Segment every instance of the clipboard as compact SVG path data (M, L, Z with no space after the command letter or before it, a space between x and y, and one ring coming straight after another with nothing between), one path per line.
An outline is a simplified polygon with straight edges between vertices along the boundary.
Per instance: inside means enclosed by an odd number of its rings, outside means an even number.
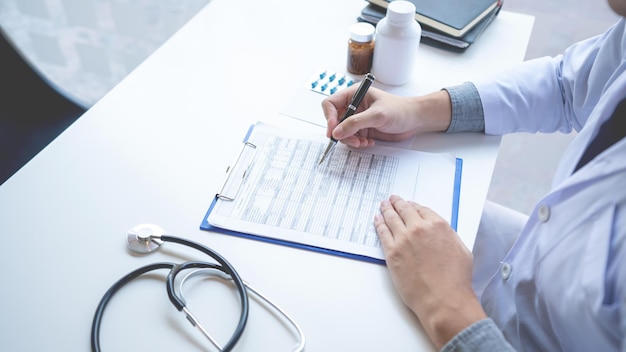
M242 194L245 183L253 184L257 181L248 178L255 178L255 168L259 168L258 162L260 149L251 138L254 131L268 127L272 128L261 123L257 123L249 128L242 142L242 146L231 165L227 170L223 184L213 199L200 225L201 230L234 236L331 255L372 263L385 265L385 261L381 251L374 249L363 252L352 250L352 246L357 247L356 244L346 244L339 240L321 238L317 241L309 241L315 235L303 234L298 232L293 236L278 236L270 235L270 231L266 231L249 224L239 223L234 219L234 225L228 226L213 225L210 220L212 215L217 212L218 203L233 204L241 197L248 196L249 192ZM451 198L447 204L450 206L450 225L456 232L457 226L463 161L459 158L452 158L450 167L451 175ZM320 152L327 141L323 139L320 143ZM373 226L373 215L369 220L370 223L362 226ZM343 246L335 246L333 241L342 242ZM376 204L380 204L380 200L375 200ZM330 164L329 168L336 167ZM405 150L405 152L418 152Z

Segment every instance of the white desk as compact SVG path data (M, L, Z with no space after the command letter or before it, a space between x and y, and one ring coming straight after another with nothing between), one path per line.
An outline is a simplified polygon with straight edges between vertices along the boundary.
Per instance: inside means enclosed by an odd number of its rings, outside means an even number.
M157 223L170 233L202 242L226 256L245 279L285 308L305 330L308 351L416 351L433 349L415 319L398 298L383 266L202 231L198 227L249 125L259 119L293 124L300 121L277 114L291 95L319 68L344 69L348 29L366 2L355 0L279 1L244 1L214 0L167 43L26 166L0 188L0 233L3 237L0 260L4 272L0 300L0 351L88 351L92 315L102 295L114 281L137 267L157 261L203 260L202 256L170 244L165 252L143 257L129 255L124 240L128 230L139 223ZM103 317L102 346L107 351L169 350L174 351L203 351L208 344L168 302L163 283L152 276L135 282L118 294ZM475 45L462 55L422 46L415 82L396 91L403 94L424 92L476 77L522 61L534 18L503 11ZM428 151L450 151L465 159L458 232L471 248L501 139L478 134L434 135L420 137L412 146ZM253 306L247 330L237 349L243 351L289 351L294 339L263 310ZM211 318L207 325L223 342L237 318L236 301L219 290L214 300L201 285L190 291L190 307L203 311L197 314ZM318 128L308 123L301 128Z

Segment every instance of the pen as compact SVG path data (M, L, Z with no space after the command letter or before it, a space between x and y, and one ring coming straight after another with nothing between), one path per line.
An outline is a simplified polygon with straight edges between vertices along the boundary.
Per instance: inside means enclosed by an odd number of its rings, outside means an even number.
M357 90L353 96L349 105L348 106L346 111L342 117L339 121L339 124L355 113L367 91L375 79L375 77L370 73L364 74L364 76ZM327 146L318 164L318 165L322 163L326 158L333 150L337 142L337 140L331 135L329 144Z

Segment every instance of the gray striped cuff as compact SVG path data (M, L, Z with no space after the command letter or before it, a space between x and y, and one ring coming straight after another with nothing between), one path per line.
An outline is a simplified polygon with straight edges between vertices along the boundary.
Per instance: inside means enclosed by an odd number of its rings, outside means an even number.
M450 126L446 132L484 132L485 128L484 114L480 97L478 91L472 82L466 82L460 85L444 88L450 95L452 107L452 118Z

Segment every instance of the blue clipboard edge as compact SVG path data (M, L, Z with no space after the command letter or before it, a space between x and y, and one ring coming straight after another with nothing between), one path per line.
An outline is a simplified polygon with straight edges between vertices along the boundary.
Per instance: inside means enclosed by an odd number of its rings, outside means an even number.
M246 143L248 140L255 126L253 123L249 128L243 140L243 143Z
M211 204L204 217L200 227L201 230L208 231L235 236L275 244L327 254L352 259L368 262L376 264L386 265L385 260L357 254L351 253L319 247L291 241L282 240L230 230L213 226L208 223L208 218L218 199L217 194L213 199ZM451 218L451 227L457 232L460 191L462 176L462 170L463 160L460 158L456 158L454 185ZM249 128L244 138L243 143L247 142L254 128L254 123Z
M217 201L218 197L215 196L200 226L200 230L210 231L259 241L307 250L348 258L372 263L385 265L385 261L377 258L335 250L290 241L282 240L256 235L230 230L213 226L208 223L208 218Z
M460 198L460 192L462 176L462 172L463 160L460 158L456 158L455 176L454 181L453 199L451 217L451 227L457 232L458 218Z

